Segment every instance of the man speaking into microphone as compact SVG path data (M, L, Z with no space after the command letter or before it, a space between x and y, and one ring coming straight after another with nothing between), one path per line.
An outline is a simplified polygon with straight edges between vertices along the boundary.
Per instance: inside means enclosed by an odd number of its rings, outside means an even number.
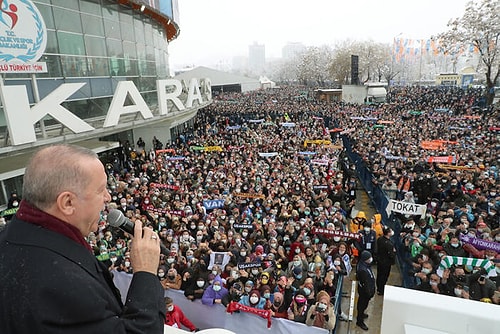
M160 251L160 241L154 230L143 228L140 220L135 223L130 254L134 272L125 305L121 303L121 298L106 267L97 260L85 239L90 232L97 231L100 213L111 199L107 187L107 175L96 154L90 150L72 145L56 145L43 148L35 153L26 168L23 186L22 202L16 215L0 234L0 325L0 333L86 333L163 333L165 314L163 290L156 275Z

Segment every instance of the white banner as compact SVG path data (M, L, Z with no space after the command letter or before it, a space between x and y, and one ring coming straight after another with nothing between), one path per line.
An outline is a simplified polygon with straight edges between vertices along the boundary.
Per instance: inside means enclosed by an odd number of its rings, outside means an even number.
M256 315L244 312L230 314L226 313L226 308L221 305L203 305L200 300L191 301L186 298L183 291L178 290L169 289L165 291L165 296L171 297L176 305L180 307L186 316L196 327L201 329L218 328L223 328L239 334L287 334L291 333L312 334L328 334L327 330L299 323L285 319L272 318L271 328L267 328L267 320ZM112 271L114 283L120 291L123 300L124 301L133 275L116 271Z
M260 152L257 154L261 157L273 157L278 155L278 152Z
M419 215L424 216L426 212L426 205L422 205L418 204L405 202L401 201L391 200L388 204L387 208L386 209L387 214L390 215L391 212L395 212L408 215Z

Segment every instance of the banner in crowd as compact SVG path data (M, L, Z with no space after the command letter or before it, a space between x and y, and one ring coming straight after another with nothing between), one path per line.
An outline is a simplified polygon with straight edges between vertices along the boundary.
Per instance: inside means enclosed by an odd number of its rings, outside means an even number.
M313 155L317 154L317 152L309 151L299 151L298 154L301 155Z
M343 146L341 145L337 145L330 144L326 145L323 145L323 148L330 149L343 149Z
M345 232L347 231L337 230L331 230L323 228L314 227L312 230L313 235L314 234L320 234L333 237L335 236L344 237L350 239L354 239L359 240L361 237L359 233Z
M409 158L408 157L402 156L395 156L390 154L383 156L388 160L400 160L405 161Z
M328 165L330 162L330 160L328 159L315 159L311 160L311 163L315 165L317 165L328 166Z
M491 261L487 259L470 258L451 256L446 256L442 258L437 271L438 276L442 277L445 269L449 268L454 265L459 265L476 267L480 267L484 268L490 277L496 277L497 275L495 267Z
M423 217L425 215L426 211L426 204L422 205L414 203L403 202L403 201L390 200L386 208L386 211L389 216L391 212L402 213L400 214L411 215L419 215Z
M329 186L327 185L313 185L313 190L328 190L329 188Z
M156 155L160 154L161 153L168 153L175 154L176 150L175 152L175 149L163 149L159 150L155 150Z
M222 152L223 150L221 146L205 146L204 149L205 152L211 152L215 151L218 152Z
M168 157L167 160L170 161L179 161L184 160L187 158L183 156L174 156L172 157Z
M308 144L325 145L330 145L331 143L331 141L329 140L318 139L314 140L306 139L308 140L305 140L303 145L304 145L305 148Z
M258 262L246 262L242 263L238 263L237 266L239 270L243 270L251 268L260 268L262 265L262 263Z
M179 190L180 188L179 186L167 184L153 183L152 184L151 182L150 187L155 188L167 189L172 190Z
M485 240L463 234L460 234L459 238L462 242L470 244L476 248L482 250L492 250L498 252L496 253L500 253L500 243L493 241Z
M203 200L203 206L204 206L206 210L210 210L218 208L223 208L224 206L225 200L223 199L216 199L214 200Z
M244 193L239 192L241 193L234 192L233 195L233 196L245 198L263 199L265 199L265 195L260 194Z
M250 123L262 123L266 120L264 119L252 119L247 121Z
M17 206L16 208L12 208L4 210L0 212L0 217L6 216L9 215L13 215L17 212L19 208Z
M444 164L438 164L438 168L439 167L443 169L452 170L460 170L475 171L476 169L475 167L461 166L450 165Z
M241 311L254 314L264 318L267 319L267 328L271 328L271 312L270 310L266 310L249 307L233 301L232 300L227 307L226 311L231 314L236 311Z
M260 152L257 154L261 157L273 157L278 155L278 152Z
M215 151L222 152L223 150L221 146L190 146L190 150L197 151L203 151L208 152Z
M456 163L457 159L457 156L453 155L449 155L451 156L431 156L427 158L427 162L430 163L444 163L449 164Z
M222 269L226 267L226 266L229 262L231 258L231 256L227 253L229 252L211 252L210 255L210 260L209 264L207 268L208 270L212 270L213 265L217 265Z
M253 225L251 224L245 224L235 223L231 226L235 229L253 229Z
M241 126L239 125L235 125L237 126L226 126L226 130L237 130L241 129Z
M295 127L295 123L293 122L284 122L279 124L283 127Z
M185 216L185 211L183 210L169 210L161 208L155 208L154 206L150 205L149 205L145 207L146 211L150 211L155 213L166 214L183 217Z
M242 150L244 149L244 145L240 145L242 146L229 146L228 149L232 151L235 150Z

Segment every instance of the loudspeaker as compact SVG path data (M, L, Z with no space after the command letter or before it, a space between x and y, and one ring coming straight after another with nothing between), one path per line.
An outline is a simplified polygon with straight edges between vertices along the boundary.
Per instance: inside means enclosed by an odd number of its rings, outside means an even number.
M351 55L351 84L354 85L358 85L359 83L359 74L358 70L359 56L355 55Z

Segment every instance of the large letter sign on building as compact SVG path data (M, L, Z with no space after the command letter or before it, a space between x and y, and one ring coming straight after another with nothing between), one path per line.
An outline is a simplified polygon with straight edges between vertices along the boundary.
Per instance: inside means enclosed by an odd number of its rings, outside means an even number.
M5 86L0 85L0 93L3 103L6 121L12 145L18 145L36 142L36 133L33 125L48 115L75 133L82 133L96 129L61 105L61 104L87 83L64 83L40 101L30 108L26 87L13 85ZM159 116L168 116L167 101L172 101L174 107L181 111L186 109L185 104L192 106L194 99L201 103L211 100L211 83L209 79L201 79L201 92L198 83L198 79L192 78L189 87L186 87L187 94L185 103L179 98L183 92L182 84L178 79L157 80L159 108ZM146 120L154 116L132 81L125 81L119 83L115 92L103 126L105 128L117 125L121 115L138 113ZM124 105L127 95L135 103L131 105ZM174 87L174 93L166 93L166 89Z
M47 41L47 36L45 24L40 13L34 4L28 0L0 0L0 73L24 73L47 72L46 63L36 63L40 58L45 50Z

